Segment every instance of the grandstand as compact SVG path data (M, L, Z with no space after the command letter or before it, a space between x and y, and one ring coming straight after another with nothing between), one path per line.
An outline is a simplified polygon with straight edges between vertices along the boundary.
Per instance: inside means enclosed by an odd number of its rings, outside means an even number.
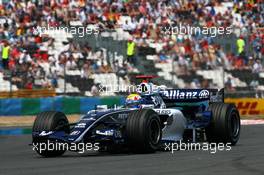
M71 1L38 1L34 3L29 1L3 1L0 5L1 16L0 25L1 54L6 43L10 48L8 68L0 67L0 91L16 91L20 89L54 89L58 95L83 95L88 96L99 95L103 96L114 95L117 89L113 92L98 92L101 86L105 89L110 87L125 86L136 83L134 76L140 74L151 74L160 76L155 81L159 84L165 84L169 87L190 88L224 88L234 96L234 92L241 92L245 96L263 96L264 86L263 60L264 50L263 14L264 8L263 1L242 1L238 2L204 1L154 1L149 2L133 0L122 3L115 1L108 2L99 0L89 2ZM167 34L163 31L165 26L174 26L181 24L185 25L226 27L231 26L233 32L229 35L218 35L214 37L202 34ZM62 30L46 30L42 33L32 32L39 24L43 27L51 26L55 27L60 26L77 29L82 26L99 29L99 34L87 34L81 38L80 34ZM126 46L127 40L132 38L137 46L137 64L134 65L126 61ZM240 53L237 43L240 38L245 43ZM117 72L125 69L125 75L119 76ZM23 6L25 10L19 10L19 6Z

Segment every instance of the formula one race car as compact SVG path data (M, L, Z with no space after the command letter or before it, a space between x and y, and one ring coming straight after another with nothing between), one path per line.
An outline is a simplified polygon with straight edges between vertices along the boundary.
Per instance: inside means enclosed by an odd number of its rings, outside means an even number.
M32 129L33 145L38 145L49 142L67 144L65 145L84 143L92 143L93 147L97 142L99 151L111 151L122 148L140 153L145 153L154 152L162 147L163 143L180 141L187 142L191 142L228 143L233 146L238 142L240 133L240 117L238 111L234 105L224 103L224 91L211 89L169 89L164 86L156 86L149 81L153 76L138 76L137 78L143 79L142 83L138 86L137 94L131 94L127 97L125 106L108 109L96 109L90 111L80 119L77 123L69 124L67 117L61 112L54 112L52 111L40 113L36 118ZM54 149L48 149L48 147L42 147L46 149L34 149L37 153L45 157L60 156L66 151L66 148L58 150Z

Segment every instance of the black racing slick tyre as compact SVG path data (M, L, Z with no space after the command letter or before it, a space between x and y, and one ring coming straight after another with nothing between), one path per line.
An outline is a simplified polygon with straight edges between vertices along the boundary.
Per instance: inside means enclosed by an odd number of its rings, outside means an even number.
M126 125L126 131L127 139L130 150L137 153L148 153L155 152L159 147L162 136L162 131L160 119L157 113L151 109L142 109L134 111L133 111L129 114Z
M45 131L45 132L54 131L64 131L67 133L71 132L70 131L70 128L68 119L67 118L62 112L49 111L47 112L43 112L37 115L37 116L34 122L32 130L32 133L36 132L40 132ZM56 149L51 150L47 149L40 151L40 149L35 149L36 152L40 155L46 157L52 157L61 156L66 150L61 149L57 150ZM46 149L47 147L47 143L55 143L55 142L45 139L45 136L44 138L36 137L32 134L33 144L35 145L46 144Z
M214 103L210 104L209 109L212 113L212 118L211 122L207 128L206 129L206 135L208 142L223 143L231 143L231 145L235 145L238 141L239 140L241 124L240 123L240 117L239 113L237 109L234 104L217 103Z

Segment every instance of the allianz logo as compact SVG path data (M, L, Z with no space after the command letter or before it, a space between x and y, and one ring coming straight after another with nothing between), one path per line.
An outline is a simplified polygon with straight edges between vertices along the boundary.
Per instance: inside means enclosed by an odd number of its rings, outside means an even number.
M210 94L208 90L202 90L199 94L198 96L201 98L208 98Z
M200 92L198 91L189 91L173 90L165 90L164 92L163 90L163 95L164 95L170 99L202 99L209 98L209 94L210 94L208 90L201 90Z

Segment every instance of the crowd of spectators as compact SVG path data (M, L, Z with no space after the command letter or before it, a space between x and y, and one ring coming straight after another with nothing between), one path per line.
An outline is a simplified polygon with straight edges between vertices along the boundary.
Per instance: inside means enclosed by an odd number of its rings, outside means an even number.
M78 11L83 7L78 4L82 1L43 1L39 0L33 1L4 1L0 1L0 42L0 71L4 73L7 77L11 77L11 81L19 88L25 88L29 89L36 88L42 88L57 87L57 78L65 76L65 72L73 70L80 70L82 78L90 78L93 73L107 73L112 71L111 67L107 65L105 56L100 48L96 50L92 50L88 44L80 45L71 41L63 43L65 48L58 54L56 55L49 51L59 49L54 47L54 39L48 35L40 35L40 33L36 33L35 30L38 26L53 26L68 25L70 21L81 20ZM5 54L8 58L4 59ZM8 47L5 53L4 50ZM8 71L10 75L7 74Z
M262 68L264 51L264 34L263 30L264 20L264 3L260 0L250 0L234 1L228 2L217 0L210 1L206 0L192 0L188 1L178 0L109 0L35 0L31 1L25 0L0 0L0 39L1 41L0 52L3 53L3 48L9 46L8 65L3 68L10 69L12 76L12 81L17 84L22 88L47 87L57 87L57 76L64 76L65 70L71 70L80 69L82 77L88 78L95 73L105 73L112 72L114 68L109 65L102 50L93 50L87 45L80 45L72 42L66 43L67 48L57 55L53 55L47 51L54 49L54 39L48 36L36 34L33 29L38 26L68 26L73 21L80 21L84 26L89 25L96 25L100 30L121 28L125 31L129 32L137 46L145 46L154 43L159 61L164 62L168 59L173 59L178 63L181 69L180 73L187 74L188 70L205 69L213 69L218 66L224 65L228 69L252 69L253 72L261 72ZM222 27L231 27L235 34L238 28L237 39L232 45L237 45L236 52L226 52L222 46L215 43L212 36L199 34L189 34L189 33L173 35L165 32L165 28L178 25L191 26ZM125 22L119 23L123 15L129 17ZM248 46L252 46L252 50L248 51ZM44 64L48 65L48 72L45 68Z
M229 2L215 1L170 1L137 1L137 3L129 3L132 8L126 8L128 15L132 18L130 22L126 22L123 26L123 30L128 30L135 37L139 44L145 44L146 40L150 40L155 43L162 45L156 49L158 53L159 61L163 61L167 58L172 58L177 61L182 68L181 73L186 74L186 70L203 69L211 69L222 65L228 69L251 69L254 71L262 71L258 65L258 69L253 68L260 62L264 64L264 50L263 46L264 42L264 2L259 0L253 1L233 1ZM198 26L231 28L232 34L237 36L230 45L235 46L235 50L230 49L226 51L223 46L215 42L213 35L203 35L200 33L189 33L173 35L167 33L164 29L179 25L196 27ZM229 34L225 34L225 39L230 40Z

